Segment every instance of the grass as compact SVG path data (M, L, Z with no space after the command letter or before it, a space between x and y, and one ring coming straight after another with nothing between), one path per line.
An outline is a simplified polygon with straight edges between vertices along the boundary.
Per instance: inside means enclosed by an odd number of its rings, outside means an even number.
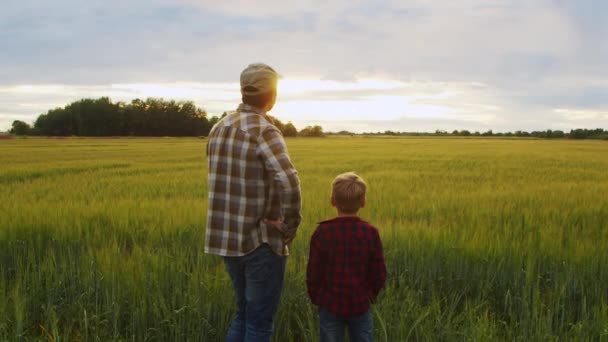
M318 341L316 310L307 299L304 274L309 237L317 222L334 214L329 205L329 185L336 174L352 170L363 176L370 185L368 204L361 215L380 228L390 277L373 310L377 341L498 340L608 340L608 188L608 144L600 141L400 138L352 138L290 139L287 143L303 184L303 223L289 258L285 286L276 323L275 341ZM234 299L220 258L202 253L206 212L206 186L205 139L12 139L0 143L0 340L104 341L108 340L221 341L233 313Z

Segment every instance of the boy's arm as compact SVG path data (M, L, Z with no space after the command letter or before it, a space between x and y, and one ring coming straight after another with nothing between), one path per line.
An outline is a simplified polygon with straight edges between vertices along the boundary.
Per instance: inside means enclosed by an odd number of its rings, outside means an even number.
M387 273L385 264L384 259L383 248L381 240L378 231L374 228L372 235L372 246L370 255L369 276L371 288L371 302L374 303L380 291L384 285L386 278Z
M294 236L302 218L300 213L301 207L300 182L295 168L290 160L284 140L280 132L275 127L271 127L264 130L259 138L258 153L264 163L266 171L276 184L279 191L279 201L274 200L275 204L271 210L271 219L282 218L283 222L280 228L286 236Z
M323 279L323 271L322 252L321 254L319 231L317 227L311 238L309 253L309 258L307 266L306 279L307 289L310 298L314 305L319 305L319 293Z

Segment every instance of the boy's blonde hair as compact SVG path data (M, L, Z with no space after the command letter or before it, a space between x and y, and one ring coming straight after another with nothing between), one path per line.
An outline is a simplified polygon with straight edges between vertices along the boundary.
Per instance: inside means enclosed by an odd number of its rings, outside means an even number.
M338 175L332 183L332 198L334 201L335 205L340 212L347 214L354 214L361 208L365 200L367 185L363 179L353 172L349 172Z

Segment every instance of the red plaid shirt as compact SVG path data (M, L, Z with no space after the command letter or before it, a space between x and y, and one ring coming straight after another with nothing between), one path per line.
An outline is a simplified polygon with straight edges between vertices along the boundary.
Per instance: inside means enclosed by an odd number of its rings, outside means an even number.
M382 244L377 229L362 219L352 217L339 217L319 223L311 238L309 258L307 269L307 286L309 295L313 303L337 315L349 316L362 314L369 309L370 304L374 302L386 279L386 272Z

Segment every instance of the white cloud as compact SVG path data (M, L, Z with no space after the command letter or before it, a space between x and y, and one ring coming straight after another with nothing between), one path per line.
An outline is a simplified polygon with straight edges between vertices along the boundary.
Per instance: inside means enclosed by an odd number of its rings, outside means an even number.
M601 111L599 110L583 110L571 109L560 108L553 110L558 114L560 114L563 119L570 121L587 121L587 122L591 121L608 120L608 110Z
M415 82L404 82L395 80L371 79L363 79L350 82L312 79L285 79L280 82L279 101L271 114L285 121L293 121L296 126L304 126L311 120L321 124L330 121L343 121L347 127L349 122L360 120L393 120L401 118L410 118L464 120L490 120L491 116L479 111L489 112L497 109L493 104L471 103L473 99L480 102L484 87L474 84ZM108 96L115 101L129 101L135 98L160 97L182 100L193 100L213 115L234 109L240 100L238 83L163 83L153 84L141 83L139 84L116 84L95 86L45 85L23 85L8 87L0 87L0 103L9 108L18 108L37 113L42 113L49 109L83 98ZM15 115L5 115L4 125L8 124L7 120ZM60 102L48 102L51 98Z
M225 0L221 1L209 0L173 0L169 1L160 1L167 3L181 3L215 12L231 15L238 16L265 17L270 16L279 16L303 12L321 12L329 15L348 8L366 2L361 0L334 0L330 1L324 0L309 0L305 1L283 0L258 0L254 2L243 0Z
M91 1L85 4L71 0L51 2L24 0L7 4L0 15L0 40L5 48L0 59L0 128L6 127L10 117L30 118L55 106L62 106L81 97L109 96L116 100L153 96L193 100L213 114L234 108L239 99L237 80L241 69L251 62L264 61L276 67L287 79L275 113L294 120L319 120L341 116L346 126L353 116L365 121L371 113L385 115L377 122L388 125L428 124L432 131L440 121L423 121L432 118L457 125L500 128L541 129L587 122L607 126L606 117L588 113L603 113L608 105L608 46L605 42L608 20L603 3L578 2L506 0L390 0L379 2L361 0L311 1L262 0L254 2L243 0L213 1L209 0ZM553 108L567 108L569 115Z

